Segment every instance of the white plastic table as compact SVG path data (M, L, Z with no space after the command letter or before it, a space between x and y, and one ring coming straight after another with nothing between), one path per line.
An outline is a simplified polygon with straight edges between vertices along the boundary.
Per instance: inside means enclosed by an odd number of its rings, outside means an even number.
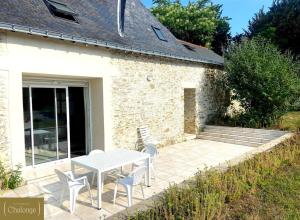
M101 173L130 164L143 160L146 160L147 171L146 178L146 182L147 186L150 186L151 175L150 168L150 156L149 154L131 150L123 149L113 149L115 150L107 151L104 153L92 155L87 155L74 158L71 161L71 167L73 174L75 171L75 165L81 167L97 172L97 208L101 210L102 196L101 177Z

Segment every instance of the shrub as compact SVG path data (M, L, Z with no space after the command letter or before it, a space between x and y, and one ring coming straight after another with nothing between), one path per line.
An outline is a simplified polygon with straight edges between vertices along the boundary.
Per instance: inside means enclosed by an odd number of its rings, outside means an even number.
M0 189L6 190L7 189L14 189L21 185L23 179L21 175L22 174L20 165L17 165L17 169L7 170L4 165L2 161L0 161Z
M291 109L291 110L296 111L300 111L300 97L298 97L298 98L294 103Z
M266 40L261 38L255 38L251 40L244 39L241 43L232 45L229 50L225 58L225 68L227 75L226 83L235 95L232 98L239 101L244 110L235 120L240 126L259 127L265 127L273 124L293 105L300 95L300 80L298 74L299 67L298 63L294 61L292 56L289 53L283 54L273 45Z
M21 170L21 166L19 165L18 164L17 169L11 171L9 176L8 183L8 188L10 189L14 189L21 185L21 184L23 180L22 176L20 175L22 174Z

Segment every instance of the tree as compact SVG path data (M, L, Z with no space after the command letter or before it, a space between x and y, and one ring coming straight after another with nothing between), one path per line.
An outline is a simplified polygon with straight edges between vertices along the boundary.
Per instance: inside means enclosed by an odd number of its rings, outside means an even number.
M289 50L295 55L299 55L300 53L300 15L300 0L274 0L273 4L268 12L266 12L262 9L255 15L249 23L248 29L246 32L246 36L252 38L259 35L271 40L275 44L279 46L282 51Z
M223 55L225 51L228 47L230 39L231 39L230 30L230 26L228 22L229 18L225 17L222 18L221 16L221 12L220 12L218 17L218 21L216 30L214 34L213 40L211 46L213 50L217 53L221 55Z
M160 22L164 25L179 39L211 48L221 55L225 46L227 46L228 40L230 37L229 33L230 29L228 21L229 21L229 17L222 17L222 5L215 5L209 0L197 0L193 2L189 2L185 7L180 0L170 1L172 0L153 0L153 6L150 11L158 18Z
M234 94L233 98L239 101L244 110L238 118L239 124L244 126L259 127L263 127L268 126L274 123L293 105L300 94L300 79L297 73L300 65L294 61L292 54L282 54L280 50L275 46L262 38L254 38L252 39L243 39L241 43L237 43L231 46L225 57L225 67L228 87Z

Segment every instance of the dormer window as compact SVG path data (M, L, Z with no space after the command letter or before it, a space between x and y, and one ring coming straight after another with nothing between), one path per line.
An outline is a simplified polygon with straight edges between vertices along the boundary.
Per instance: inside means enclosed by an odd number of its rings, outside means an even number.
M151 26L158 39L162 41L166 41L167 43L167 40L161 30L162 29L156 28L158 27Z
M195 49L194 48L187 44L182 44L185 48L191 51L195 52Z
M56 17L57 17L68 20L76 22L78 22L75 16L79 15L73 10L65 4L61 2L52 0L44 0L44 1L50 12L50 13Z

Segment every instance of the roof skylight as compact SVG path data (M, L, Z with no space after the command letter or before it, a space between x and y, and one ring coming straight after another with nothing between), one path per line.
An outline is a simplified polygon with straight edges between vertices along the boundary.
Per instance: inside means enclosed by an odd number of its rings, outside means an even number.
M156 28L158 27L151 26L156 35L158 39L162 41L166 41L167 43L167 40L161 30L162 29Z
M44 0L44 1L47 6L49 10L54 16L65 19L77 22L76 18L74 17L78 15L77 13L65 4L61 2L52 0Z
M185 48L191 51L194 51L195 53L195 48L194 48L187 44L182 44Z

